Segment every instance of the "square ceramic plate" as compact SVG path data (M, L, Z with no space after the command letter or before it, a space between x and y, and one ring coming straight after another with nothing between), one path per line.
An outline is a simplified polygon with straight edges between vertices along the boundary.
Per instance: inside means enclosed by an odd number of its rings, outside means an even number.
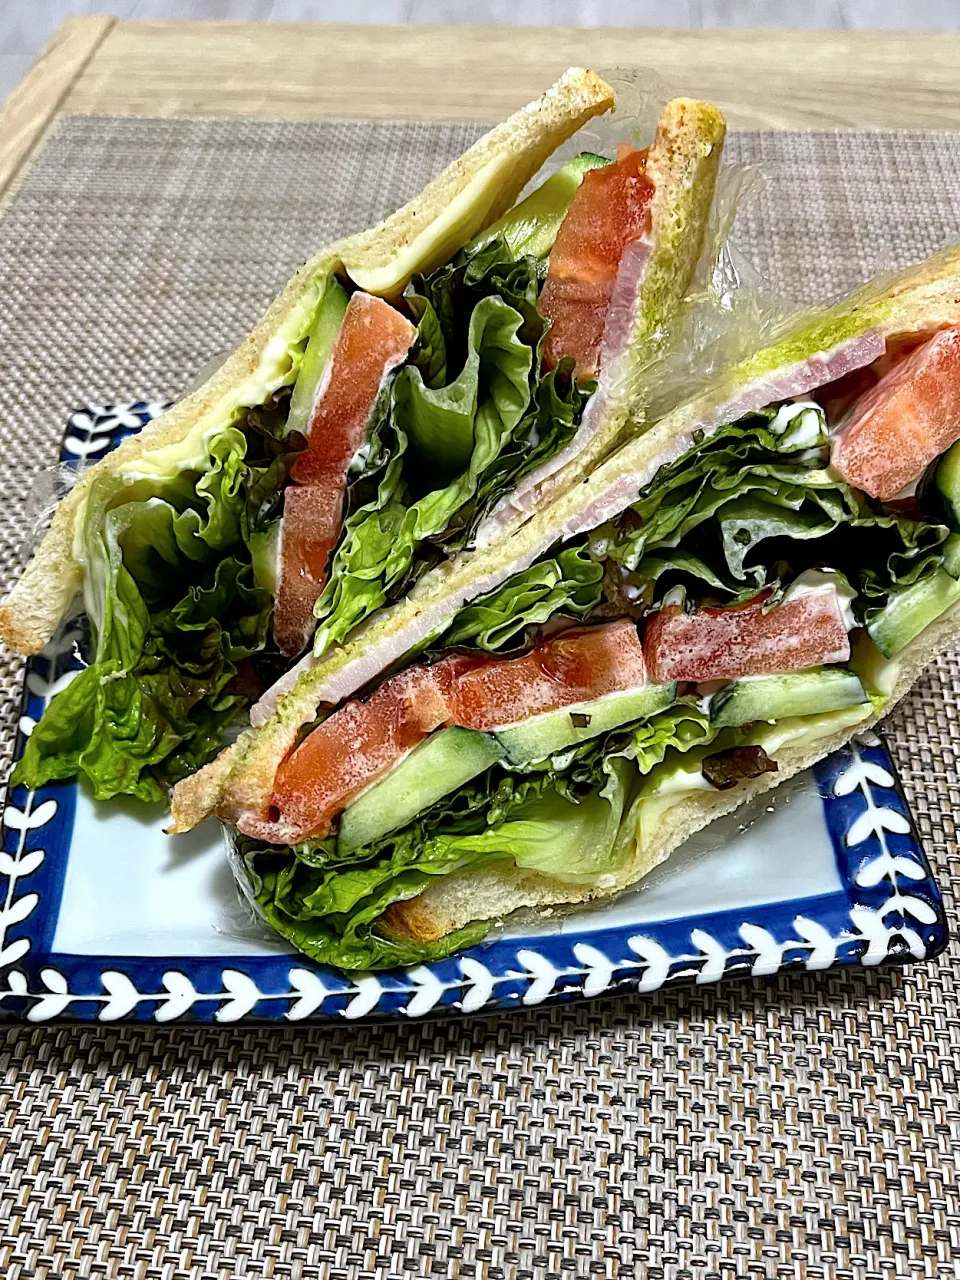
M219 1022L421 1016L447 1011L471 1012L594 995L618 986L646 992L671 982L713 982L734 974L769 975L790 967L813 969L933 958L948 942L943 907L886 747L872 734L777 789L763 803L719 821L688 843L636 889L613 902L551 920L509 928L461 955L413 969L354 978L314 965L250 922L240 905L216 823L174 840L161 834L163 815L134 802L99 804L75 784L13 790L8 798L0 863L0 1017L41 1022L55 1019ZM61 462L79 471L164 407L139 402L127 405L91 405L71 418ZM81 628L75 620L28 666L16 756L50 698L80 667Z

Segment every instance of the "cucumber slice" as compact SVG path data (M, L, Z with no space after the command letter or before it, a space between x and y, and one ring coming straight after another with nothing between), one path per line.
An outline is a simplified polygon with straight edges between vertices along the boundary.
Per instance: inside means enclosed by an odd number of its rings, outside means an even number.
M493 738L477 731L454 727L438 732L417 747L388 774L364 792L346 808L342 816L337 851L347 853L364 847L389 832L405 825L438 800L466 783L502 758L502 751Z
M494 734L511 764L521 764L544 759L562 750L635 720L650 716L671 706L676 698L676 683L662 685L649 685L639 689L622 691L547 713L495 730Z
M249 542L254 578L256 586L265 589L275 596L278 588L280 565L280 520L276 520L260 531L250 535Z
M960 578L960 534L953 533L948 536L943 548L944 557L943 562L943 568L952 578Z
M933 621L943 613L960 598L960 582L942 569L938 569L935 574L892 596L887 605L867 626L868 633L883 656L889 658L900 652Z
M326 278L291 399L286 429L288 433L295 430L306 433L318 390L340 329L348 303L348 294L332 275Z
M714 696L711 705L711 719L717 727L731 727L757 721L775 721L791 717L825 713L869 701L859 677L844 668L820 668L777 676L745 678L733 682Z
M948 522L955 531L960 531L960 442L956 442L943 456L937 466L935 474L935 485L941 499Z
M471 241L466 247L467 253L483 247L498 236L504 238L515 257L527 254L537 258L545 257L551 250L561 223L585 174L591 170L613 163L604 157L582 152L567 162L539 187Z

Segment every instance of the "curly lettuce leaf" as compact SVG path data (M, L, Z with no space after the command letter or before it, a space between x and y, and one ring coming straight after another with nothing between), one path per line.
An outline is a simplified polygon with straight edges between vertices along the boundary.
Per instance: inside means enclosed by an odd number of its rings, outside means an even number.
M376 926L391 905L415 897L427 888L435 876L449 874L468 865L471 858L439 849L432 854L416 848L411 839L395 840L378 861L341 870L322 869L279 849L259 847L246 840L242 848L249 888L265 919L278 933L315 961L350 971L387 969L436 959L474 944L486 934L487 925L472 926L433 943L420 943L404 938L391 937Z
M418 369L424 384L431 389L443 388L447 381L447 349L440 323L433 305L429 299L409 289L405 295L405 301L417 327L417 337L408 360L410 365Z
M858 589L857 611L868 622L896 592L935 573L942 561L947 527L885 509L851 487L829 469L826 427L821 411L807 408L800 413L805 429L772 430L778 419L772 409L719 429L659 472L645 494L626 514L591 537L594 554L622 565L645 600L660 592L663 575L687 575L722 596L743 598L766 586L776 586L816 563L826 563L845 574Z
M764 587L779 588L807 568L824 563L843 573L857 589L856 612L868 624L903 590L936 574L943 560L947 526L883 508L856 491L829 470L826 428L821 411L807 407L785 422L774 408L757 413L701 439L677 460L661 468L642 498L620 517L591 533L587 546L555 548L540 561L458 611L439 646L463 646L499 651L531 642L538 628L559 614L588 617L605 598L604 564L632 600L649 604L674 583L693 580L700 589L730 601L749 597Z
M98 800L126 793L151 802L164 799L165 787L201 767L220 749L224 730L248 702L238 679L241 663L265 647L272 605L270 593L255 586L248 541L277 510L281 485L301 439L282 438L287 395L282 395L212 438L206 470L189 469L131 484L106 476L94 485L85 512L83 539L87 563L85 598L95 640L92 661L50 702L13 773L13 781L34 788L54 780L84 775Z
M462 646L493 652L519 647L528 643L540 625L561 611L575 618L584 617L598 605L602 596L603 568L588 556L584 545L562 548L553 557L539 561L528 569L513 576L507 583L477 598L458 612L451 627L439 640L442 647Z
M530 402L530 376L534 352L517 337L523 318L499 297L491 294L476 305L470 317L467 356L459 375L447 385L434 389L426 385L418 367L409 364L399 372L394 389L394 413L408 440L418 468L450 479L474 468L479 474L497 454L477 454L481 414L494 428L489 441L498 453L504 436L516 426ZM422 508L432 498L432 510L462 498L452 485L437 497L431 493L417 505ZM426 515L426 524L436 525L438 515ZM475 487L475 476L467 483Z
M466 546L485 512L528 470L563 447L575 433L590 389L576 386L570 361L541 377L541 345L547 325L535 308L541 284L540 265L533 257L514 260L504 241L497 239L471 255L461 254L427 278L417 278L404 296L419 325L411 357L376 405L356 474L351 477L344 526L331 562L329 580L314 609L318 619L313 648L318 657L340 642L371 613L400 596L423 573L442 558Z
M614 869L613 856L626 801L630 773L626 760L620 758L610 761L604 785L579 799L570 799L555 787L545 787L540 795L523 801L515 807L506 822L475 834L455 835L437 834L426 843L425 848L443 850L447 856L459 856L472 861L480 856L489 862L510 858L517 867L568 881L583 881Z
M280 934L317 961L348 970L386 968L439 958L481 940L488 926L482 922L425 946L391 935L385 914L390 905L416 896L440 876L505 862L557 878L580 881L615 871L632 849L627 822L628 804L639 777L655 768L669 755L709 742L715 734L708 717L689 700L651 719L613 732L604 741L587 743L525 772L496 766L436 804L408 826L362 849L341 853L333 836L291 848L268 847L243 837L238 844L247 887L265 918Z

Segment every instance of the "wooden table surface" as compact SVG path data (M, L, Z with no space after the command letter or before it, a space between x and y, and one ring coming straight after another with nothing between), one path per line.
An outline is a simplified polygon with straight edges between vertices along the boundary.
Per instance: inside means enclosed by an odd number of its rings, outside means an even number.
M654 68L667 93L683 92L712 99L724 109L733 128L960 128L960 35L845 31L596 29L327 25L123 21L100 15L68 19L0 111L0 193L9 192L48 127L61 114L128 114L152 116L256 116L289 119L356 117L498 120L539 93L568 64Z

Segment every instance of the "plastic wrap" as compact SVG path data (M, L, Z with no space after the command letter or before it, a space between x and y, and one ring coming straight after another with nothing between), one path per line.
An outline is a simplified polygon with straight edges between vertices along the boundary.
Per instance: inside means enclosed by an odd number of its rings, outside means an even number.
M651 422L715 384L723 373L762 350L820 323L835 309L838 313L851 312L878 299L900 280L910 280L917 266L896 269L885 263L854 292L830 295L814 306L802 307L778 291L737 247L735 220L738 212L761 194L767 178L757 167L729 165L721 169L713 213L704 248L691 289L651 360L635 372L644 385L637 398L645 404L645 417ZM955 269L957 245L950 244L927 261L930 268L942 260L944 273Z
M736 245L735 226L738 213L759 195L765 176L755 166L728 164L721 167L704 243L689 291L652 349L650 359L635 367L635 393L645 419L652 423L679 404L699 393L723 371L772 342L797 317L797 308L765 279Z
M778 297L730 240L738 212L760 189L762 176L756 167L721 162L698 261L685 295L660 329L646 335L645 357L617 360L615 378L607 380L606 395L628 401L642 420L651 423L668 408L686 398L695 381L708 383L734 352L761 346L769 329L793 311L787 300ZM636 68L618 69L603 74L617 92L618 111L588 123L573 140L596 135L598 147L614 155L618 141L644 147L653 142L660 113L672 95L658 76Z
M636 417L649 423L708 384L725 367L762 347L796 314L796 307L779 295L735 246L735 220L741 208L758 195L764 178L755 166L721 163L701 253L690 285L679 308L671 312L669 323L652 335L647 359L621 360L603 388L608 397L626 400L636 406ZM616 68L597 71L617 92L617 110L590 121L554 154L531 186L576 153L587 150L613 157L620 142L642 147L652 144L660 114L670 95L661 77L642 68Z
M257 901L245 864L237 846L237 831L220 823L221 836L227 860L235 882L236 896L226 903L216 927L218 933L225 937L248 942L279 945L283 950L289 949L266 919Z
M19 547L19 563L22 568L35 552L47 529L54 512L61 501L75 484L79 474L76 468L64 463L58 463L41 469L32 482L25 501L23 532Z
M591 119L554 152L528 186L527 191L540 185L546 177L578 153L587 152L614 158L618 144L627 143L638 148L648 147L653 142L659 115L667 97L662 81L656 74L645 68L617 66L609 69L597 69L597 74L614 89L616 96L616 110Z

